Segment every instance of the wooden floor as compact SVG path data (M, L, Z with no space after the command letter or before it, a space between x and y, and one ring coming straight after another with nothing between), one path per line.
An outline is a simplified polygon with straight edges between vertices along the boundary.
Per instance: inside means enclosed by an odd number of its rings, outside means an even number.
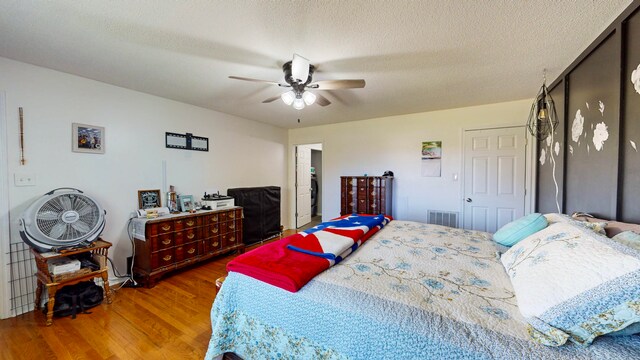
M0 359L202 359L205 355L211 333L209 313L215 296L215 279L226 274L226 264L236 255L228 255L164 278L153 289L139 288L123 288L115 292L112 304L103 304L91 310L92 314L82 314L73 320L69 317L55 319L52 326L46 327L43 313L32 312L13 318L0 321ZM296 231L286 230L284 237Z

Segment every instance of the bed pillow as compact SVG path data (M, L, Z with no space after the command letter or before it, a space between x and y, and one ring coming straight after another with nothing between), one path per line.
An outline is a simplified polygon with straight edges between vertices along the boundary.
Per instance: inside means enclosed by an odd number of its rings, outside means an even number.
M612 237L612 240L640 251L640 234L633 231L624 231Z
M501 256L501 260L512 282L520 311L529 324L529 332L534 340L545 345L558 346L570 341L587 346L598 336L619 331L640 322L640 252L625 246L574 223L557 222L519 242Z
M532 213L509 223L500 228L493 236L494 241L505 246L512 246L523 239L543 229L547 226L547 220L542 214L536 213Z
M549 224L561 222L574 224L591 230L597 233L602 235L607 236L606 229L608 222L603 220L604 221L586 221L575 219L569 216L564 214L554 213L550 213L544 215Z
M620 233L626 231L633 231L640 234L640 224L635 224L615 221L613 220L606 220L588 216L582 216L573 214L572 218L576 220L590 222L606 222L607 224L605 228L606 235L611 238Z

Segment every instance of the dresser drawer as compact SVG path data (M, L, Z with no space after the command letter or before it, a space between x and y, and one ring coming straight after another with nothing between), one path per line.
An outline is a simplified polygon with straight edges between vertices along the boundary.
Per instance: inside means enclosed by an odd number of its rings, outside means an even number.
M219 220L219 214L217 213L213 214L210 214L203 217L204 219L204 224L202 225L206 225L217 224Z
M227 221L228 217L228 213L227 211L223 211L223 212L218 213L218 217L220 222L222 222Z
M227 248L235 246L239 244L240 242L236 232L231 233L223 234L220 236L222 248Z
M157 236L150 238L149 240L151 251L153 252L172 247L176 244L173 238L174 234L172 233L167 233L165 234L161 234Z
M198 248L200 242L196 241L197 242L191 242L175 248L175 252L176 262L180 262L194 257L199 254Z
M220 250L222 247L221 241L219 236L214 236L214 237L206 239L205 242L205 251L208 253L214 252Z
M232 220L227 222L227 232L233 232L237 229L236 222Z
M188 229L184 229L186 230L176 232L174 236L175 246L179 246L186 243L194 241L200 238L199 233L199 228L190 228Z
M207 237L216 236L220 234L219 224L217 222L216 224L212 224L205 228L207 232L207 234L203 237Z
M228 225L227 221L223 221L225 222L220 222L218 226L219 232L219 234L224 234L228 232Z
M171 248L156 252L151 254L151 266L152 270L163 267L173 265L175 262L175 248Z
M146 233L147 237L151 237L156 235L170 232L174 231L174 221L163 221L165 222L152 223L147 225L147 229Z

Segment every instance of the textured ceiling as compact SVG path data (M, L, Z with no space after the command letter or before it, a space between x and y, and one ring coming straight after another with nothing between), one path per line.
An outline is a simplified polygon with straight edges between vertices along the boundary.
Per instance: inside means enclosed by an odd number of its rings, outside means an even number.
M0 5L0 56L25 62L287 128L291 128L491 103L534 97L541 84L542 70L546 67L550 81L555 78L630 4L632 0L522 1L493 0L363 1L238 1L168 1L146 0L133 1L71 0L41 1L1 0ZM281 64L291 59L293 52L306 56L318 68L313 80L363 78L368 83L364 89L321 91L333 104L324 108L314 105L299 111L278 101L262 105L262 100L281 93L282 89L272 85L231 80L228 74L282 82Z

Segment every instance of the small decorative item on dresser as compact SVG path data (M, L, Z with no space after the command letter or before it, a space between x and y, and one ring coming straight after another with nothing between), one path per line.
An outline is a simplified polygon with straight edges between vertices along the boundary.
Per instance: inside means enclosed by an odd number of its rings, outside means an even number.
M160 189L156 190L139 190L138 193L139 209L145 209L152 208L161 207L161 202Z
M195 209L194 200L192 195L180 195L179 200L180 198L180 211L185 212L190 212L190 211Z

